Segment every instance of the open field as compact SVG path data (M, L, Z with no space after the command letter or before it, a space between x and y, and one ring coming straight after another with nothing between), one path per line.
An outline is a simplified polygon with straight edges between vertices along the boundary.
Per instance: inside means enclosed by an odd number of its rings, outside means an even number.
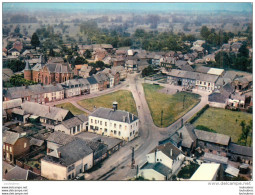
M200 101L200 95L185 92L181 92L171 95L163 93L159 93L161 92L159 91L163 89L163 87L156 85L147 84L143 84L145 94L148 105L155 125L161 127L161 114L163 110L162 125L162 127L166 127L168 126L181 117L191 109Z
M240 125L241 121L244 120L247 125L249 121L252 120L252 114L247 113L243 112L232 111L218 108L208 108L194 123L195 126L200 125L202 125L212 129L219 133L231 136L232 141L237 143L238 140L242 132L242 129ZM250 138L248 138L248 143L250 143Z
M75 115L83 114L87 115L88 114L84 112L76 107L71 103L67 102L69 103L65 103L56 105L56 107L57 107L69 110L70 111Z
M79 105L90 111L92 111L94 110L94 106L97 108L101 107L112 108L112 103L115 101L119 102L118 103L118 109L120 110L124 110L132 113L136 115L137 117L137 112L135 102L131 92L130 92L126 90L121 90L119 91L105 95L98 97L89 99L85 99L77 102Z

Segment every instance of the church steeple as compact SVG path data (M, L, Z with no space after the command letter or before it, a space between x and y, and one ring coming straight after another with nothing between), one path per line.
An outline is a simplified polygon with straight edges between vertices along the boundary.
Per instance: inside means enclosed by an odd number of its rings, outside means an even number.
M24 71L24 78L27 80L32 80L32 72L31 67L28 61L26 61L26 65Z

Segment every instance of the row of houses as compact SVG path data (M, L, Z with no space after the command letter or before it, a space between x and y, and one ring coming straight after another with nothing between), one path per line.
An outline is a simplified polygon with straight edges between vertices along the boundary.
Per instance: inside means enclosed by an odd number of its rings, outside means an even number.
M110 71L103 71L105 72L100 72L94 75L87 78L74 79L68 80L62 83L53 84L47 85L41 85L41 84L26 86L8 88L3 90L4 101L7 101L20 98L24 101L30 101L40 103L46 103L56 101L75 96L93 93L109 88L113 87L119 84L120 80L120 73L116 71L113 76Z

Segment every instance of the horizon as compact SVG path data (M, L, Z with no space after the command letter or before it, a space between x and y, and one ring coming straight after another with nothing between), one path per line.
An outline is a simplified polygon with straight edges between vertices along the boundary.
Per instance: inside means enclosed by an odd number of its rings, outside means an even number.
M72 3L60 3L56 2L50 3L46 2L42 3L33 2L29 3L13 3L7 2L9 3L3 3L3 11L12 11L17 10L21 11L26 10L34 11L50 10L54 9L66 11L67 10L71 11L80 10L89 10L102 11L109 10L116 11L121 10L130 11L130 12L139 10L144 11L160 11L164 12L169 11L218 11L246 12L248 13L252 12L252 3L210 3L187 3L183 2L177 3L172 2L166 3L148 3L144 2L144 3L139 2L121 3L120 2L114 3L110 2L98 3L92 3L86 2L82 3L78 2Z

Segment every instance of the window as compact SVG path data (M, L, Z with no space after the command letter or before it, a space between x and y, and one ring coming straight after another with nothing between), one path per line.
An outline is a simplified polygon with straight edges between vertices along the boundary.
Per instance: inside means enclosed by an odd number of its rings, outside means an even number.
M211 83L208 83L208 85L209 87Z
M71 175L68 175L68 179L71 179Z
M12 152L12 147L10 147L10 152Z
M100 125L102 125L102 121L100 121Z
M130 132L130 136L132 136L132 132Z
M159 159L156 160L159 161Z
M90 124L90 129L94 130L93 129L93 126L91 125Z
M77 130L79 133L80 129L80 125L77 126Z
M97 124L97 120L95 120L95 124Z
M76 130L75 132L75 127L73 127L73 134L75 134Z
M107 126L107 122L105 122L105 126Z
M116 128L116 123L114 123L114 128Z
M135 131L133 131L133 134L135 134Z
M105 127L104 132L107 132L107 129Z
M202 84L201 80L200 83L201 84Z
M117 131L115 129L114 132L115 136L117 133Z
M5 151L5 145L4 143L3 148Z
M119 130L118 135L121 136L121 132Z
M93 123L93 119L91 119L91 123Z
M122 125L119 125L119 129L123 128L122 127Z
M25 149L27 145L27 144L25 141L24 146Z
M9 148L7 144L6 148L7 152Z
M204 82L204 85L206 85L206 82Z

